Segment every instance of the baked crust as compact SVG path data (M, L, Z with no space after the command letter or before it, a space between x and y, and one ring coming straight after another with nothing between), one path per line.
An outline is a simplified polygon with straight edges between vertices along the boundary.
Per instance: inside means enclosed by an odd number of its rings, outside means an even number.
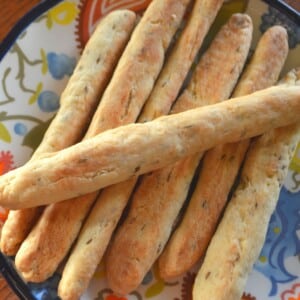
M159 260L159 271L162 278L167 279L181 275L192 267L204 254L214 232L220 216L227 201L228 196L241 165L250 142L248 139L241 142L232 144L220 145L206 152L203 160L200 174L187 209L184 214L181 222L173 234ZM287 31L282 27L274 26L267 31L261 38L256 48L255 53L237 85L234 92L233 97L245 95L261 89L266 88L276 83L285 61L288 51Z
M174 101L175 101L186 77L191 68L191 67L207 33L211 26L224 0L196 0L193 4L187 23L180 34L170 54L167 58L163 69L159 76L152 92L144 107L141 115L139 118L141 122L150 121L162 115L168 114ZM158 103L157 99L161 99Z
M155 80L163 64L166 50L182 19L189 0L176 1L172 0L165 1L155 1L149 6L133 32L127 45L114 71L112 78L103 95L86 134L84 139L86 140L99 133L123 124L131 123L135 121L151 91ZM87 193L77 194L72 201L65 201L46 208L40 220L24 242L16 256L16 267L27 281L40 282L51 276L68 252L77 236L83 222L99 192L95 191L94 193ZM55 250L59 243L60 251ZM42 248L44 253L37 251ZM65 291L68 292L69 286Z
M60 107L55 117L50 124L45 134L41 143L34 153L31 159L34 159L46 153L58 151L71 145L80 140L89 124L92 116L96 108L112 74L115 66L125 47L136 22L136 14L128 10L119 10L107 15L96 28L88 42L60 98ZM0 250L7 255L14 256L17 252L21 244L28 234L40 215L42 208L31 208L24 210L10 211L7 219L2 229Z
M128 179L132 176L143 174L166 166L173 163L186 156L209 149L219 144L230 143L262 134L274 128L285 126L298 121L300 109L300 86L279 86L270 88L242 97L236 98L223 102L189 110L184 112L158 118L152 121L141 124L130 124L106 131L92 138L88 139L56 153L33 161L0 177L0 205L10 208L23 208L48 204L72 198Z
M109 285L116 293L127 294L138 286L163 249L170 235L174 223L187 195L189 186L200 159L201 154L197 154L179 161L175 164L154 172L143 177L133 195L129 212L124 222L115 235L107 255L106 268ZM230 95L240 75L247 57L250 46L252 34L252 22L248 15L237 14L232 16L228 22L221 30L209 48L200 61L187 88L183 94L177 101L172 112L174 113L185 110L227 99ZM214 82L218 82L217 88Z
M283 181L287 174L289 164L300 137L300 124L298 120L298 123L272 130L253 140L247 153L245 161L237 187L225 210L224 215L209 245L202 265L196 277L193 289L193 299L199 300L211 299L215 300L226 299L239 300L244 290L248 276L259 255L264 242L270 218L276 206ZM285 79L285 85L299 84L300 71L293 70Z
M251 146L246 158L239 185L236 190L226 209L223 217L209 245L204 261L196 278L193 290L193 299L198 300L212 300L228 299L237 300L241 298L249 274L260 253L265 237L271 215L275 209L283 179L286 175L289 163L300 136L300 123L273 130L256 139Z

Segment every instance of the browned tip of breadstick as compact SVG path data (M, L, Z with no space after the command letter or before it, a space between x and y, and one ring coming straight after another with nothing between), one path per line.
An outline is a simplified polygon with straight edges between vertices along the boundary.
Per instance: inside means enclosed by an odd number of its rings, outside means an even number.
M187 87L178 99L172 109L172 113L176 113L202 105L212 104L225 99L229 98L245 64L248 54L252 38L253 27L251 18L245 14L234 14L224 26L219 31L209 47L203 55L198 63L189 83Z
M15 257L15 266L18 271L26 281L33 282L41 282L45 280L55 272L58 266L66 256L82 224L84 218L90 209L97 194L91 193L79 198L73 199L71 203L67 204L67 201L63 201L54 205L50 205L45 208L41 217L24 240L19 249ZM73 220L77 220L76 224Z
M139 124L130 124L106 131L93 138L89 139L56 153L29 163L0 177L0 205L11 208L23 208L52 203L82 195L147 172L167 166L186 156L209 149L221 143L235 142L261 134L273 128L284 126L299 120L300 108L300 86L293 87L279 86L266 89L246 96L168 116L162 117L150 122Z
M279 82L279 84L283 84L288 86L291 85L300 85L300 67L296 67L286 74Z
M10 211L8 218L2 229L1 235L1 239L0 243L1 251L6 255L10 256L14 256L17 252L21 244L24 239L28 234L30 230L33 226L42 212L42 208L31 208L23 210Z
M132 36L119 61L110 83L104 93L99 107L93 116L93 120L98 119L98 122L92 122L89 127L87 134L89 136L99 133L99 123L102 131L118 126L134 122L137 118L144 104L152 90L157 77L159 75L165 59L166 52L174 35L179 27L189 2L189 0L165 0L163 1L152 1L146 10L143 16L133 32Z
M249 94L267 87L270 82L276 83L281 72L283 63L288 55L288 39L286 29L277 25L270 28L263 34L256 47L254 54L251 59L251 67L246 68L234 92L233 97L237 97L241 95Z
M149 98L144 106L143 111L140 117L140 122L148 121L168 113L172 104L176 98L184 80L194 60L196 55L200 48L203 40L223 3L223 0L215 0L211 1L195 0L193 4L192 10L188 18L187 23L166 60L164 67L158 78ZM163 107L160 103L156 102L158 97L164 103Z

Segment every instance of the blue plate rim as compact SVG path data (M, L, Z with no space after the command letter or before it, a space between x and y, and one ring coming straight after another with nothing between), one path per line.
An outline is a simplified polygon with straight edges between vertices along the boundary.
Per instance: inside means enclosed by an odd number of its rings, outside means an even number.
M8 284L16 295L22 300L35 300L29 288L26 284L21 278L20 276L12 265L11 266L12 262L8 259L0 252L0 271L3 277L4 277Z
M263 0L263 1L277 9L286 15L298 25L300 25L300 11L298 11L294 8L288 4L283 0Z

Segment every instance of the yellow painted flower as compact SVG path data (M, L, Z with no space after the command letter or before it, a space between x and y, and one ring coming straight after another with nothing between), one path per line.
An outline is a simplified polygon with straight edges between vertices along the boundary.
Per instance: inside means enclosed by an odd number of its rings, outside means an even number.
M261 256L260 255L259 260L261 263L266 263L267 261L268 260L266 256Z
M57 5L48 12L47 21L47 26L49 29L53 26L53 22L54 23L65 26L73 22L76 17L78 13L78 9L75 3L69 2L68 0Z

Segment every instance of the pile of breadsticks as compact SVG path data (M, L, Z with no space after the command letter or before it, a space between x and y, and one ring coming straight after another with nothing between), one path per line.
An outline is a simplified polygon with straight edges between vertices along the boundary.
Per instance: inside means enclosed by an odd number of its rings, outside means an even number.
M150 268L157 262L161 278L167 280L183 274L198 262L203 259L193 289L193 299L240 299L249 273L261 250L270 217L275 207L282 182L286 175L289 163L300 136L300 70L294 69L278 82L288 51L287 33L283 27L273 26L263 34L250 58L249 51L252 39L252 19L244 14L235 14L224 24L203 54L198 57L203 41L223 4L223 0L153 0L140 19L132 11L122 10L112 12L102 19L87 44L61 97L61 106L46 133L42 142L28 163L0 177L0 204L11 209L1 235L1 251L8 256L15 256L15 267L26 282L42 282L51 276L64 261L63 268L58 290L61 299L78 299L88 286L100 261L104 260L109 287L117 294L127 294L137 288Z

